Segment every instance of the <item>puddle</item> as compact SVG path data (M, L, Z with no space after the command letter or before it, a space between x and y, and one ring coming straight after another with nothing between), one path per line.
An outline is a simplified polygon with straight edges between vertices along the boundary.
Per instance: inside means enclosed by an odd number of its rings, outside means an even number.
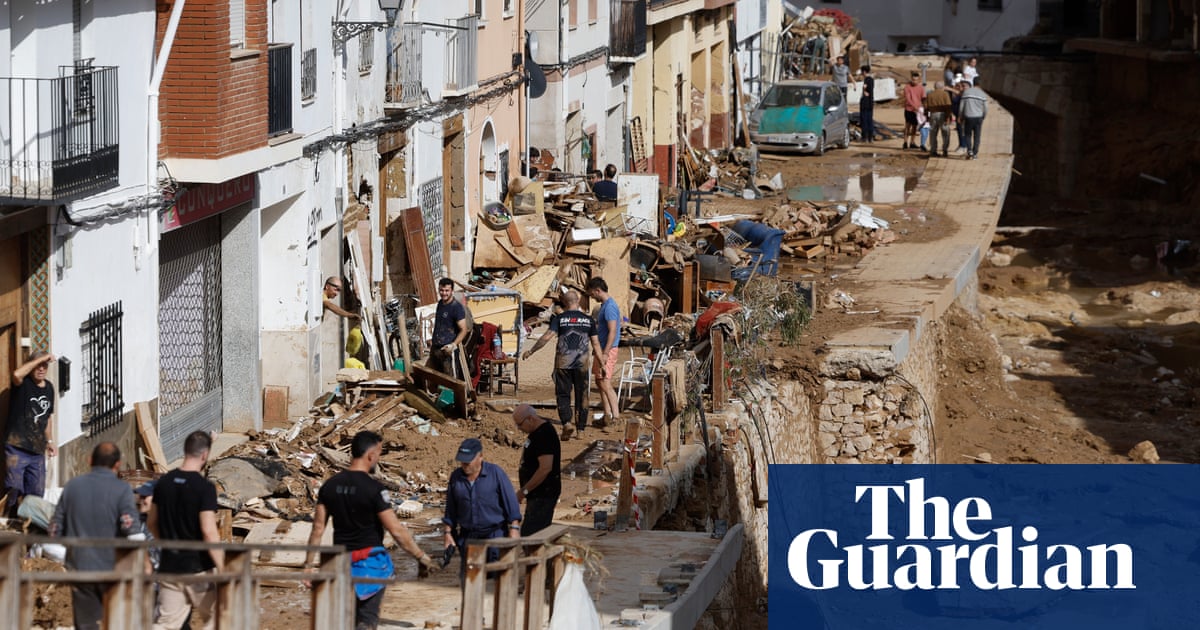
M868 172L861 175L850 177L835 184L800 186L789 189L787 195L789 200L800 201L857 201L865 203L904 203L908 195L917 185L919 178L915 176L883 176Z

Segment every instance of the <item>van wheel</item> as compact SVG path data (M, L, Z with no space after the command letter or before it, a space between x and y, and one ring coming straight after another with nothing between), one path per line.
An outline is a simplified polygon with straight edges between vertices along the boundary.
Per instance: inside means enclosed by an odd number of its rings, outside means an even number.
M817 156L823 156L825 152L825 141L824 134L817 139L816 146L813 153Z

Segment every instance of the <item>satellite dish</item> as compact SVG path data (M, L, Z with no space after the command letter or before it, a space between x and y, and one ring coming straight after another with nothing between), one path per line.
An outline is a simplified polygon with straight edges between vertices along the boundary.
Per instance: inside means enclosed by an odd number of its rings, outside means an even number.
M525 72L528 83L528 97L531 99L537 99L545 93L547 85L546 79L543 71L533 58L533 56L537 51L538 45L536 33L530 32L526 32L525 53Z

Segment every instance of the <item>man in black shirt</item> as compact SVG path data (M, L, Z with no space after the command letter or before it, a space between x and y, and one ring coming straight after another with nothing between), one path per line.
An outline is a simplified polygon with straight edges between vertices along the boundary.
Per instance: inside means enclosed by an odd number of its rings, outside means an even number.
M180 467L165 474L155 485L153 503L146 525L155 539L165 540L202 541L210 543L220 542L216 519L217 499L215 486L201 474L209 458L212 440L208 433L196 430L187 437L184 444L184 461ZM160 584L159 607L154 629L179 630L191 614L191 628L215 629L215 608L217 592L214 584L205 582L174 582L164 578ZM159 573L191 575L204 574L223 567L224 550L212 548L206 551L162 549Z
M31 495L41 497L44 493L46 470L44 455L54 457L58 453L53 438L53 416L55 397L54 385L47 380L48 366L54 359L53 355L40 350L11 374L10 407L5 438L6 475L4 484L7 495L6 512L13 515L23 496Z
M598 334L595 321L587 314L579 310L581 296L575 289L569 289L562 296L564 312L551 318L548 332L542 335L530 350L526 351L522 358L526 359L557 336L555 363L553 374L558 415L562 426L562 440L568 440L577 429L581 436L587 425L587 411L585 400L588 391L587 372L590 347L594 351L599 352ZM573 391L575 424L572 427L572 393Z
M341 545L351 552L351 575L357 577L392 578L394 568L389 552L382 546L385 528L400 545L419 562L424 572L434 571L438 568L427 554L420 549L408 529L393 512L388 491L380 482L370 476L382 452L382 437L375 432L363 431L355 435L351 444L352 461L349 468L328 479L319 490L309 545L318 547L329 517L333 519L335 545ZM373 630L378 624L385 585L376 583L356 584L355 630ZM315 554L310 552L306 560L306 567L314 571L318 566Z
M461 350L461 343L469 333L465 307L453 297L453 280L443 277L438 284L439 300L436 309L432 334L432 343L427 366L454 378L469 379L471 375L460 375L455 368L455 352Z
M518 501L526 501L526 509L520 531L521 536L529 536L549 526L553 519L554 509L561 492L561 445L557 434L552 425L537 414L533 407L523 403L514 410L513 419L518 429L528 434L523 449L519 471L520 488L517 492Z

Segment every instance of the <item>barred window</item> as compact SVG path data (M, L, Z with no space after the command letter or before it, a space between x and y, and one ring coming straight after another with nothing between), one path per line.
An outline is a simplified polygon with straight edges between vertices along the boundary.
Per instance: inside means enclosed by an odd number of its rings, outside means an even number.
M308 101L315 98L316 84L316 49L308 49L303 52L302 61L301 96L302 100Z
M90 437L117 424L123 413L122 356L122 327L123 313L120 301L92 313L80 327L81 345L83 356L82 375L84 382L82 412L82 427Z
M359 59L358 68L360 73L366 73L370 71L373 65L374 51L374 40L375 30L371 29L364 32L359 36Z

